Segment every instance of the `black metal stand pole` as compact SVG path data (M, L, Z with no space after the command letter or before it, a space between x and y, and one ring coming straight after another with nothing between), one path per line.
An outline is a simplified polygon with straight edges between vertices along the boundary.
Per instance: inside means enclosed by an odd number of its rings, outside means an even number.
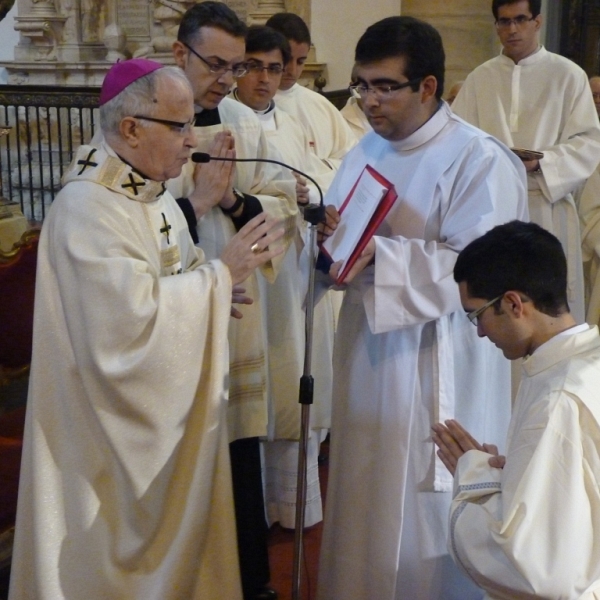
M194 163L206 163L212 160L232 162L265 162L282 166L305 177L314 184L319 194L320 204L310 204L304 208L304 220L311 224L310 231L310 271L306 307L305 342L305 354L303 375L300 382L299 402L301 403L301 432L299 445L295 529L293 577L292 600L300 600L302 554L303 544L303 534L306 498L306 471L307 449L310 420L310 407L313 402L313 386L314 382L311 372L312 338L314 309L315 266L317 257L316 236L317 225L325 220L325 209L322 190L317 182L309 175L287 164L277 160L253 158L248 159L213 157L206 153L194 152L191 157Z
M303 374L300 381L299 400L301 407L301 427L299 445L295 525L292 590L292 600L300 600L300 595L302 579L301 569L303 562L303 535L305 516L307 473L307 455L310 421L310 410L313 400L314 380L311 373L312 344L314 305L315 269L317 251L316 244L316 225L324 219L324 208L322 204L319 206L311 205L305 209L304 218L311 224L309 241L310 271L306 305L305 338L305 353Z

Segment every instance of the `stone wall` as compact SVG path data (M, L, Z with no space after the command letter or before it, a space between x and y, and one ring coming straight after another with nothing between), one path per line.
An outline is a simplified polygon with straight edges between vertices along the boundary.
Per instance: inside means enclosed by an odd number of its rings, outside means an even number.
M0 64L7 69L9 83L22 84L99 86L112 62L134 56L145 56L167 64L173 64L171 48L182 15L196 0L17 0L17 14L14 27L19 33L19 41L14 50L14 61ZM272 13L287 9L297 12L310 23L310 0L264 0L222 0L247 22L264 22Z
M499 50L491 9L491 2L479 0L402 0L402 14L413 16L429 22L439 31L443 39L446 56L446 90L455 82L463 79L477 66L496 55Z

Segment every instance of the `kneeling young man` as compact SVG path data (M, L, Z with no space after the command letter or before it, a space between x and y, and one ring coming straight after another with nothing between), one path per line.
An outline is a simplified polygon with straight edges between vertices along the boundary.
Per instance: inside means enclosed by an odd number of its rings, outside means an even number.
M481 337L488 337L509 359L524 358L522 379L509 428L506 458L497 455L494 446L480 445L455 421L434 425L433 439L439 447L438 455L455 476L455 494L450 513L449 549L456 563L493 598L517 600L522 598L591 599L600 597L600 539L596 533L600 520L600 340L597 327L576 324L567 304L567 266L561 243L550 233L533 223L513 222L496 227L467 246L458 257L454 271L464 309Z

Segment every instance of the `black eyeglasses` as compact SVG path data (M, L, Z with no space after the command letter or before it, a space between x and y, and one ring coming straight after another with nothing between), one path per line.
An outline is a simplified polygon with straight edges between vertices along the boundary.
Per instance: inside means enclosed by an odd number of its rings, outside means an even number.
M528 17L525 15L519 15L514 18L498 18L496 21L496 27L500 29L509 29L513 23L516 28L521 28L527 23L531 21L535 20L535 17Z
M260 61L250 60L246 62L247 72L257 73L261 73L266 70L269 75L280 75L283 71L283 66L280 64L273 64L265 65Z
M423 78L417 78L406 82L397 84L382 85L366 86L361 84L357 85L353 85L348 88L351 92L356 92L364 100L370 92L379 101L391 98L394 94L396 92L407 87L411 87L420 83Z
M470 312L466 315L469 320L473 325L477 326L479 316L485 311L497 302L503 298L504 294L501 294L483 305L479 308L475 310Z
M140 115L134 115L133 118L159 123L175 129L183 135L189 134L192 130L195 121L195 117L187 122L180 122L158 118Z
M203 62L208 68L209 72L220 77L230 71L231 71L233 78L239 78L244 76L247 72L247 67L246 63L239 63L229 66L227 62L215 63L211 62L206 59L185 42L182 42L184 46Z

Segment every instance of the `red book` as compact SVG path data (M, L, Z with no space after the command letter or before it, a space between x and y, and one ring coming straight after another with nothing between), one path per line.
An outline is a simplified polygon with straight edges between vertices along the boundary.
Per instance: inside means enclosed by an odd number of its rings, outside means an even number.
M336 283L341 284L391 208L398 196L393 185L370 165L366 165L339 210L340 216L340 221L336 230L321 246L321 250L333 262L344 261L338 277Z

